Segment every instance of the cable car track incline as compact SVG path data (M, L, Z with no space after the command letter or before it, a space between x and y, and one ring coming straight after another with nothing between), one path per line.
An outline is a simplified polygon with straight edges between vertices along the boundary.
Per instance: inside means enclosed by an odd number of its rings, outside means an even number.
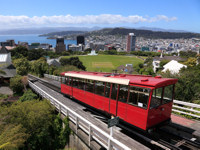
M156 129L153 134L148 134L138 130L134 130L130 127L123 124L119 124L118 126L122 129L126 131L132 138L137 139L137 136L141 142L149 146L149 144L151 144L150 148L155 149L173 149L177 150L188 149L200 149L200 143L196 141L192 141L191 139L177 135L168 131L162 129ZM61 93L60 88L55 85L52 84L45 80L39 78L32 75L28 75L29 79L33 82L37 82L37 81L51 89L57 92ZM101 120L106 123L108 118L108 117L102 115L102 113L100 112L95 111L95 110L88 107L86 109L93 113L96 118ZM147 142L148 142L148 144L144 143ZM129 134L132 133L131 135Z

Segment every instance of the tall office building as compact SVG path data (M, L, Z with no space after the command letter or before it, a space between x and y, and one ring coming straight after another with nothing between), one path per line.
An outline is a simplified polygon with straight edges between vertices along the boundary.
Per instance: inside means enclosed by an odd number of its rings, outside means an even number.
M66 45L64 43L64 38L60 37L59 36L56 40L56 46L55 51L56 53L60 53L66 51Z
M127 37L127 52L134 51L135 51L136 41L136 35L135 37L134 33L129 33L129 35Z
M77 36L77 45L78 45L80 44L85 45L85 41L84 36Z

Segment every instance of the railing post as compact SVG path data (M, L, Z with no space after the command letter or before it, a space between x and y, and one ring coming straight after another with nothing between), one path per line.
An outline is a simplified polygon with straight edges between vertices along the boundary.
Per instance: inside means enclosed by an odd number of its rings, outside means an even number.
M92 138L92 134L91 136L92 132L91 129L91 125L89 123L89 147L90 147Z
M67 108L66 113L67 117L69 117L69 112Z
M76 117L76 135L78 132L78 117Z
M61 105L59 103L59 112L61 115Z
M111 127L110 130L110 136L108 140L108 150L111 150L111 140L110 139L113 135L113 127Z

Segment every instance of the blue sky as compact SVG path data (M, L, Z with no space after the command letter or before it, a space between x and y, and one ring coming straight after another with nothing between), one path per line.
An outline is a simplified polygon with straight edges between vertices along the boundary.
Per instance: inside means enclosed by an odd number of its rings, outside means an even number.
M184 30L196 32L200 32L200 0L122 0L97 0L99 1L91 0L36 0L32 1L28 0L2 0L0 10L0 28L3 29L13 28L28 27L54 27L58 26L60 27L75 26L82 27L80 26L89 27L97 26L104 27L117 27L121 26L137 28L138 27L154 27L168 29Z

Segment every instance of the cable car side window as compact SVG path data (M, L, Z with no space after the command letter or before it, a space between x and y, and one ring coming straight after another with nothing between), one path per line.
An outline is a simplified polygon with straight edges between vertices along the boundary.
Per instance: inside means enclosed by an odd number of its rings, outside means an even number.
M65 77L64 80L64 82L63 83L67 85L70 85L68 83L69 77Z
M68 86L72 86L72 77L68 77L67 84Z
M104 96L104 92L105 84L104 82L96 81L95 82L95 94L97 94L103 96Z
M84 88L85 84L85 80L83 79L79 79L79 83L78 88L84 90L85 90L85 86Z
M61 76L61 84L65 84L65 81L67 77L65 77Z
M85 91L87 91L93 93L94 91L94 81L92 80L86 80Z
M162 100L163 96L163 87L155 89L154 88L151 100L150 109L153 108L155 108L161 105Z
M110 94L110 91L111 83L106 83L105 86L105 97L109 98Z
M119 90L118 100L125 103L127 102L128 94L128 86L126 85L120 85Z
M165 104L172 101L173 99L174 85L168 85L170 86L166 86L164 89L163 101L162 104Z
M73 78L73 87L78 88L78 84L79 82L78 78Z
M117 96L118 88L118 84L112 84L112 88L111 99L116 100Z
M129 99L128 104L129 104L143 108L147 109L149 98L150 89L147 88L137 87L130 86L129 95Z

